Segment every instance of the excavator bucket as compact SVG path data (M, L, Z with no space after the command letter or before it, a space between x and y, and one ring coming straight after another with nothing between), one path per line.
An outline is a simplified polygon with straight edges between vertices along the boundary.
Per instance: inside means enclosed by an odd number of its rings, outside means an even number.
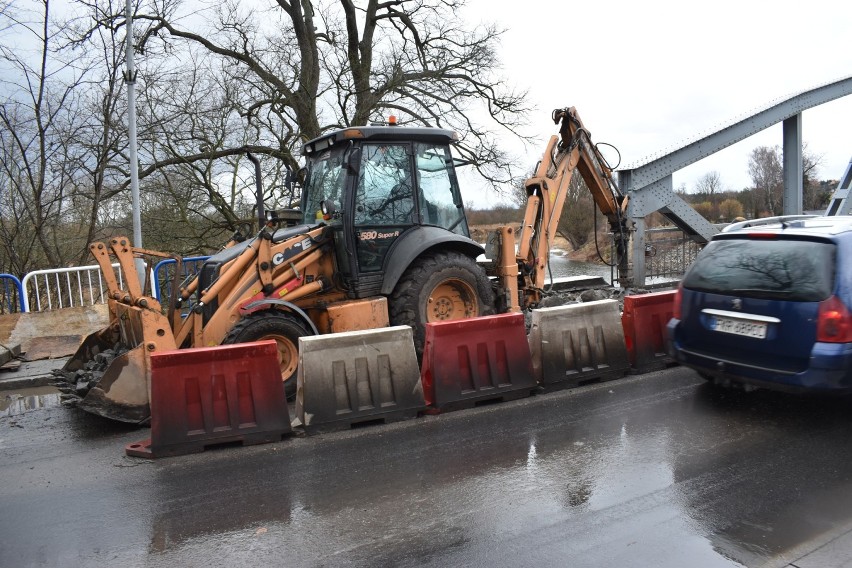
M79 407L86 411L109 419L132 423L144 423L150 416L150 353L161 350L175 349L174 341L165 318L158 313L133 306L116 303L111 306L111 326L86 337L74 355L61 370L55 371L55 384L62 393L62 400L66 405Z

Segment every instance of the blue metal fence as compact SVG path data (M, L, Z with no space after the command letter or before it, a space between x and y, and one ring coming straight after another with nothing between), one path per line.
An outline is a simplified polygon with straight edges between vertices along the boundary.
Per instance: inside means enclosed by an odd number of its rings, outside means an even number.
M4 273L0 275L0 314L25 312L24 295L22 283L18 278L10 274Z
M166 259L156 264L153 270L153 292L158 301L164 304L168 302L171 291L169 284L172 280L177 262L173 259ZM181 280L185 280L188 277L197 274L204 262L210 256L183 257L181 264Z

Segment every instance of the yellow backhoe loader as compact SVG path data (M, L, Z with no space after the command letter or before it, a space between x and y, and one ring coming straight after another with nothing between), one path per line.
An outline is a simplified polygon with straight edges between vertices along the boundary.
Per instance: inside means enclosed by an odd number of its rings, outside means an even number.
M269 339L278 342L281 373L288 395L295 391L299 336L400 325L411 325L419 354L424 340L425 324L535 307L542 298L549 252L573 172L579 171L611 226L621 275L626 271L629 232L624 215L626 201L613 182L611 169L595 147L574 108L556 109L552 117L560 127L559 136L552 136L534 176L525 182L528 199L521 227L505 226L489 237L487 262L476 262L486 249L470 237L450 146L458 140L455 132L434 128L387 125L344 128L307 142L303 148L306 167L298 225L282 227L282 214L266 211L262 228L254 238L232 243L206 260L195 278L174 288L169 306L162 306L140 283L137 259L175 256L132 247L125 236L89 245L109 285L110 326L88 337L56 377L68 401L86 410L112 419L142 423L149 417L150 355L165 350L223 345ZM122 266L124 286L120 286L112 267L113 258Z

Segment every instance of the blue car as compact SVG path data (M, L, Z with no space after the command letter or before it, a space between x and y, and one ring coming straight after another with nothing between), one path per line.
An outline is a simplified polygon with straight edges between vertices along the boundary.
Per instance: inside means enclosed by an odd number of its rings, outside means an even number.
M713 238L701 252L682 280L675 299L674 316L667 327L669 353L680 363L695 370L706 379L720 385L741 385L779 390L836 392L852 390L852 216L830 217L786 217L735 224Z

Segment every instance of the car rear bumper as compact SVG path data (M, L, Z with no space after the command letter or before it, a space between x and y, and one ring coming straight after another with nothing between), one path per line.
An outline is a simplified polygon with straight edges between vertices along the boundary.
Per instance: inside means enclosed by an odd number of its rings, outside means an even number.
M735 381L775 390L796 391L852 391L852 343L815 343L811 353L808 368L799 372L750 364L741 360L734 360L721 354L704 352L699 349L689 349L682 346L677 340L677 320L671 320L668 325L668 352L678 363L694 369L707 376L724 381Z

